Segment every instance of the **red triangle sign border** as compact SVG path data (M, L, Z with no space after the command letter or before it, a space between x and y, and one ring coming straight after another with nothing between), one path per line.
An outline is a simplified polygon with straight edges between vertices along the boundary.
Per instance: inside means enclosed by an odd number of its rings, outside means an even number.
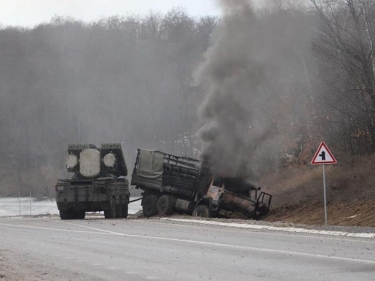
M337 161L331 152L328 148L326 144L323 142L321 142L318 149L315 154L311 162L312 165L327 164L337 164ZM328 161L321 161L317 160L319 154L320 154L323 147L324 147L325 151L328 153L332 160Z

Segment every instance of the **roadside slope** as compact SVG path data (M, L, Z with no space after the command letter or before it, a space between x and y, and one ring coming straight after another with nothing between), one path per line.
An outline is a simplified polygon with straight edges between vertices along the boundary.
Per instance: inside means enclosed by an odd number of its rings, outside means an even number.
M346 203L340 202L332 203L327 206L328 225L351 226L362 226L375 227L375 199L356 203ZM286 205L272 209L269 215L263 220L270 222L277 222L279 221L300 224L317 225L324 225L324 207L322 203L314 202L301 202L298 204L290 205Z

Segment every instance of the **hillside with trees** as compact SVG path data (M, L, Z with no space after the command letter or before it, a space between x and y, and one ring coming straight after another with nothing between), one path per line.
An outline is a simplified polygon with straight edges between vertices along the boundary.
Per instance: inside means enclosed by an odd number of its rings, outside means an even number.
M203 96L191 86L191 76L195 65L207 48L217 20L209 17L195 20L182 11L174 10L165 15L150 15L144 18L131 17L123 18L115 17L88 24L71 19L55 18L50 23L39 25L32 29L4 28L0 30L0 125L1 129L0 140L2 159L0 163L0 194L4 197L30 191L48 196L53 194L54 181L65 173L64 163L68 143L92 143L98 145L103 142L121 142L126 155L129 167L133 165L137 147L143 147L192 156L194 152L196 121L196 110Z
M0 196L28 195L30 189L35 196L53 196L55 180L66 175L64 166L67 144L72 143L91 143L99 145L103 142L121 142L131 172L137 148L157 149L171 153L199 158L202 152L202 141L197 133L202 126L202 120L196 112L205 99L206 91L197 81L197 69L207 57L207 50L214 45L226 21L215 17L195 18L176 8L165 15L153 14L146 16L111 17L92 23L84 23L73 19L56 17L49 22L30 29L7 27L0 28ZM295 179L303 173L312 188L321 188L321 175L306 176L315 172L309 163L321 140L326 142L340 163L327 172L335 175L336 190L352 176L348 174L359 163L372 163L365 161L375 153L375 78L374 74L375 2L367 0L311 0L312 7L306 8L284 1L270 1L270 5L257 13L253 24L258 28L251 35L252 40L251 50L256 58L265 62L259 70L265 78L256 100L252 100L250 92L243 106L254 104L258 118L250 120L247 125L251 136L251 129L267 125L273 133L267 147L247 156L251 159L252 180L263 185L272 193L279 194L305 186L307 181ZM364 181L362 190L373 189L370 182ZM296 200L303 200L306 193L301 194ZM369 178L369 174L361 172L361 177Z

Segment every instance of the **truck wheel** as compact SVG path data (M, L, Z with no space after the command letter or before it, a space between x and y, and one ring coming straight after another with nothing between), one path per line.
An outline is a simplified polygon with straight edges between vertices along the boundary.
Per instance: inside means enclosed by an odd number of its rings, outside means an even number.
M197 205L199 206L195 207L194 212L193 210L192 216L205 217L210 217L210 212L208 206L204 205Z
M157 210L156 206L158 199L158 198L156 195L152 194L147 194L143 199L143 213L145 217L149 217L153 216L157 214Z
M120 198L120 200L119 204L116 204L116 217L119 218L126 218L128 215L128 204L129 200L128 197L123 198L125 199Z
M77 211L75 215L76 219L84 219L85 217L85 211Z
M127 218L128 214L128 205L129 199L130 198L126 197L123 203L122 208L122 216L123 218Z
M109 219L116 218L116 206L115 202L111 201L110 204L109 209L105 210L104 211L104 215L106 219Z
M163 216L164 215L169 215L173 214L174 210L174 203L172 197L168 195L163 195L158 199L156 207L159 215Z
M120 203L116 204L116 218L122 218L123 214L122 214L123 212L122 211L123 203L122 198L119 198L119 202Z
M66 210L64 211L61 210L59 211L61 220L75 219L74 218L74 216L73 211L69 210Z
M262 217L266 215L269 211L269 210L266 206L262 206L260 207L255 209L255 211L252 217L253 219L258 220Z

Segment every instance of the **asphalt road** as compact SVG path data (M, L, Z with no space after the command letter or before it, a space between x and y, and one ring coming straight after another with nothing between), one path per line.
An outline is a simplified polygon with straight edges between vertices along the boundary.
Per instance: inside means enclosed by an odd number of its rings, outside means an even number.
M137 219L105 220L100 218L70 221L62 221L56 217L48 218L0 218L0 279L11 280L168 280L242 280L341 280L375 280L375 239L352 238L262 231L170 221L157 219Z

